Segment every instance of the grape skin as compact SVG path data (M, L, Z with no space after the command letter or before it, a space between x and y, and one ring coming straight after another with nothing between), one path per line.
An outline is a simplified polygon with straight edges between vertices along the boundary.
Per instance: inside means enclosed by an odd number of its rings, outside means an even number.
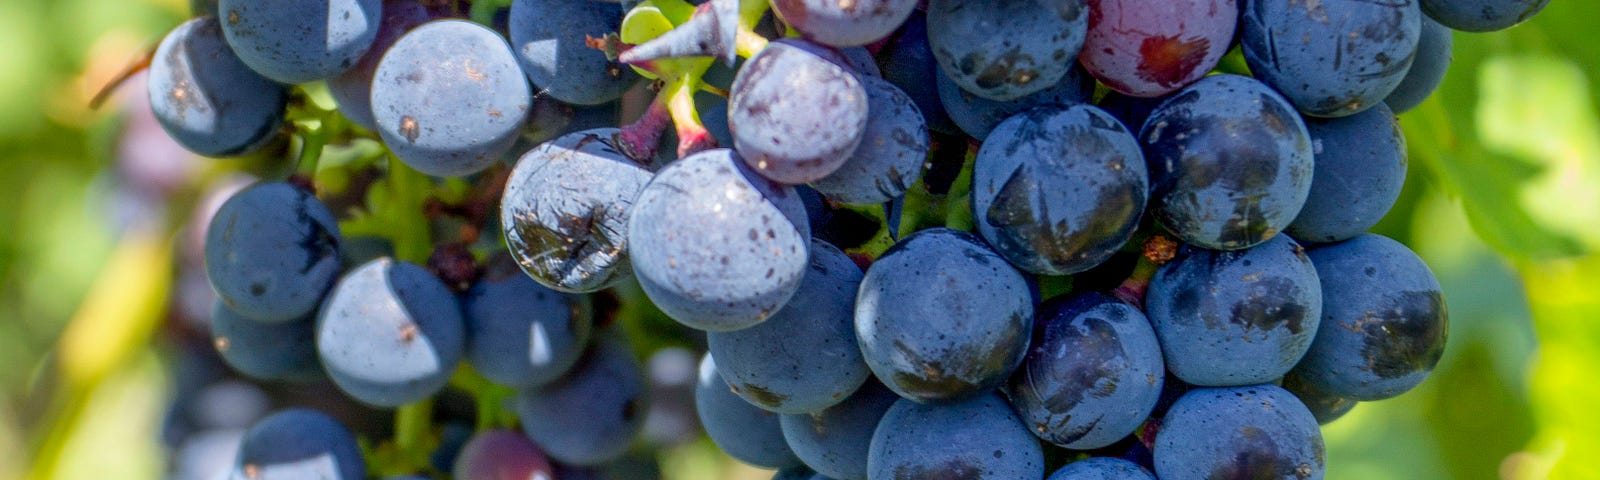
M931 130L948 134L960 134L960 129L951 121L940 98L940 84L949 80L931 82L927 79L936 79L940 75L938 63L928 42L926 14L916 10L893 37L884 44L879 52L877 60L883 78L893 84L914 101L918 110L924 115L925 123Z
M841 480L867 480L868 453L874 432L882 417L899 397L875 380L869 380L855 392L838 404L813 413L781 416L780 422L785 440L799 459L822 475Z
M218 12L227 42L244 63L264 76L285 84L297 84L332 77L352 67L371 46L378 32L383 4L382 0L220 0Z
M998 125L977 153L972 176L972 210L978 232L1007 260L1026 272L1049 275L1066 275L1085 271L1105 261L1130 239L1140 220L1148 195L1146 165L1137 140L1114 117L1090 105L1074 105L1063 108L1052 106L1039 107L1017 115Z
M1447 309L1440 286L1427 265L1404 245L1383 236L1366 234L1352 239L1311 249L1309 255L1319 274L1324 292L1322 326L1309 351L1294 371L1310 386L1334 396L1366 401L1390 398L1410 390L1423 381L1441 358L1447 341L1448 323Z
M361 452L353 435L337 421L318 411L297 408L279 411L257 422L245 433L228 479L233 480L300 480L312 478L334 480L359 480L365 478L366 471Z
M981 394L1000 385L1020 364L1027 349L1033 322L1033 302L1025 278L972 234L941 228L920 231L901 240L871 265L863 279L856 304L855 323L864 357L877 378L900 396L920 402L950 401Z
M701 360L695 394L696 411L707 434L720 449L741 462L764 468L784 468L798 466L802 464L787 444L782 432L779 415L756 407L732 392L720 373L713 356L708 354Z
M593 329L592 308L588 297L565 294L545 288L519 272L512 271L505 278L481 280L463 295L466 332L466 359L483 376L501 385L520 387L543 385L554 381L571 369L587 346Z
M1061 467L1046 480L1156 480L1149 472L1139 465L1122 459L1106 457L1095 457L1073 462Z
M610 60L602 53L588 46L585 41L587 37L599 38L620 31L622 17L620 9L600 2L564 0L515 0L510 3L509 26L512 47L529 81L538 87L541 95L547 94L563 102L576 105L596 105L616 100L640 78L629 68Z
M373 406L393 408L430 397L442 389L462 357L464 346L464 327L460 305L455 295L433 274L414 264L381 258L369 262L346 274L330 293L318 319L316 343L320 359L336 385L352 398Z
M258 150L273 139L283 121L288 96L286 88L260 75L245 65L225 43L217 18L199 17L181 24L163 39L152 58L148 74L147 92L153 114L170 137L189 151L209 157L226 157L242 155Z
M801 33L806 39L829 45L843 47L866 45L886 37L899 27L917 6L917 0L859 0L848 2L833 0L773 0L771 3L774 13L788 25Z
M811 231L804 207L794 188L765 180L749 168L732 150L716 149L693 154L662 169L636 200L628 224L629 259L641 286L652 302L672 319L698 330L730 332L758 324L780 309L796 291L809 263L808 250Z
M951 120L959 129L975 139L984 140L998 124L1011 117L1032 108L1047 105L1065 106L1089 102L1094 92L1094 81L1080 65L1069 70L1061 80L1051 87L1011 101L995 101L967 92L943 75L936 77L935 81L942 106Z
M1407 172L1407 156L1405 138L1395 117L1388 107L1381 105L1355 115L1333 119L1306 118L1306 125L1315 149L1313 182L1307 201L1286 231L1297 239L1317 243L1335 242L1358 236L1377 224L1397 201L1404 185Z
M860 77L861 82L867 94L869 116L861 142L850 157L836 170L826 177L811 182L811 186L831 199L848 204L878 204L903 195L920 178L930 145L929 135L923 116L911 98L888 81L870 77Z
M375 72L383 56L402 35L414 28L430 20L432 16L424 6L415 0L397 0L384 3L381 22L372 45L362 57L349 69L327 80L328 91L336 101L339 111L352 122L368 130L377 130L377 125L371 108L371 93Z
M1486 32L1506 29L1521 23L1537 14L1548 4L1550 0L1421 0L1422 11L1435 20L1452 29L1468 32Z
M535 147L521 157L507 182L500 210L507 246L524 272L544 286L564 292L579 293L598 291L628 277L631 271L628 258L628 218L635 202L654 174L621 153L613 140L620 130L613 128L597 128L568 134Z
M1088 0L1089 15L1087 35L1079 59L1086 69L1111 89L1136 97L1153 97L1167 94L1198 80L1212 70L1232 45L1239 12L1236 0Z
M231 368L249 377L264 380L308 381L323 377L314 344L315 320L309 316L285 322L271 323L255 321L233 312L220 302L216 302L211 315L211 336L218 353Z
M862 272L843 252L823 241L812 239L810 264L796 292L783 308L758 325L732 332L708 332L707 339L710 353L722 361L719 371L735 393L754 405L776 413L793 414L818 411L838 403L862 385L870 375L853 331L853 309Z
M229 198L210 221L205 240L205 266L207 275L220 300L235 313L263 322L285 322L302 317L316 309L325 293L335 281L340 269L339 247L340 235L336 219L324 204L310 193L285 183L267 182L251 186Z
M992 101L1011 101L1054 86L1072 68L1083 44L1087 26L1088 9L1082 0L1060 0L1049 2L1030 0L931 0L927 8L927 26L930 45L946 76L967 92Z
M1441 85L1453 59L1453 32L1448 28L1425 16L1422 20L1422 26L1415 59L1400 84L1386 98L1384 102L1396 114L1401 114L1411 110L1423 102Z
M1006 480L1040 478L1044 476L1043 452L1037 440L998 394L988 392L959 402L935 404L921 404L905 399L897 401L884 415L874 433L868 453L869 477L873 479L928 478L958 478L972 480Z
M452 468L452 477L457 480L499 480L522 479L533 480L554 478L553 468L543 454L524 436L517 432L508 430L491 430L476 434L463 447Z
M1316 421L1308 410L1290 393L1272 384L1228 388L1206 388L1191 390L1178 400L1164 418L1155 439L1154 456L1156 477L1165 480L1192 480L1223 478L1267 478L1321 480L1325 472L1325 446Z
M1317 334L1322 313L1322 292L1316 271L1300 246L1289 237L1280 235L1258 246L1238 251L1219 251L1185 247L1174 260L1161 267L1151 280L1145 299L1147 314L1159 337L1168 369L1185 383L1202 386L1238 386L1270 382L1284 375L1303 357Z
M802 184L825 177L845 162L860 143L867 124L869 98L853 70L845 64L842 56L823 47L800 40L784 39L773 42L748 60L738 72L730 92L728 122L734 141L734 147L748 164L763 176L786 184Z
M1212 249L1232 250L1246 248L1267 241L1287 227L1306 201L1312 182L1313 158L1309 136L1299 114L1278 94L1251 78L1227 74L1208 77L1175 94L1150 114L1139 135L1151 177L1151 211L1165 227L1188 243Z
M1297 373L1292 372L1282 379L1281 386L1302 401L1320 424L1328 424L1342 417L1358 405L1359 401L1330 394L1321 390L1307 382Z
M433 176L461 176L477 172L494 164L516 139L531 104L530 91L504 39L490 29L462 20L435 20L405 33L385 54L376 71L371 96L372 108L382 140L396 156L414 169Z
M640 430L649 407L649 397L645 395L645 381L638 362L621 340L607 338L600 340L568 374L551 384L520 390L516 398L515 408L525 433L549 458L564 464L586 466L598 465L621 457Z
M1275 88L1305 115L1323 117L1348 116L1371 108L1390 94L1404 78L1416 55L1422 16L1415 0L1376 2L1365 0L1322 0L1318 2L1301 2L1297 0L1246 0L1240 31L1240 43L1250 71L1262 82Z

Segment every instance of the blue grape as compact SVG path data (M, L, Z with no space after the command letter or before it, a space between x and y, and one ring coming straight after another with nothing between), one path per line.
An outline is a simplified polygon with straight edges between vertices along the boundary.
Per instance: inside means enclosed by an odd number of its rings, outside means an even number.
M754 405L773 412L790 414L814 412L838 403L863 384L869 374L853 331L853 313L857 290L863 274L853 261L840 250L820 240L812 240L810 265L799 288L786 305L762 323L737 331L707 333L710 353L720 360L719 371L735 393Z
M592 307L587 297L565 294L545 288L519 272L512 271L497 278L485 278L472 287L463 298L467 336L466 359L483 376L499 384L516 387L540 385L554 381L574 365L587 345L593 328Z
M381 21L371 46L358 62L342 73L327 80L329 92L337 103L339 111L350 121L369 130L376 130L377 126L371 106L371 93L374 75L382 57L402 35L433 18L426 7L416 0L397 0L384 3Z
M786 442L800 460L822 475L842 480L868 480L868 453L872 438L879 421L899 397L875 380L870 380L850 396L838 404L813 413L784 415L780 421Z
M940 98L939 82L931 82L927 80L941 75L937 61L928 42L926 14L916 10L902 26L897 34L884 44L877 57L882 77L900 89L912 99L923 116L929 129L942 133L953 134L960 133L960 129L950 119Z
M1005 393L1034 434L1053 444L1077 450L1105 447L1132 434L1150 414L1162 390L1164 371L1160 347L1147 319L1138 309L1102 294L1089 292L1052 301L1041 310L1031 346L1022 366L1006 386Z
M330 293L317 321L317 349L328 374L342 391L361 402L380 407L395 407L427 398L443 388L461 359L464 345L464 327L460 305L454 294L433 274L415 264L382 258L368 262L345 275Z
M273 139L283 121L288 89L258 74L246 66L225 43L217 18L207 16L193 19L178 26L163 39L152 58L147 81L147 92L154 116L170 137L189 151L209 157L225 157L247 154L262 147Z
M515 480L519 479L534 480L553 478L552 467L546 458L528 438L517 432L509 430L490 430L477 433L463 447L451 470L451 476L456 480Z
M1151 210L1162 224L1187 243L1213 249L1230 250L1246 248L1271 239L1289 225L1304 204L1312 184L1313 156L1309 135L1300 117L1281 96L1255 80L1237 75L1217 75L1206 78L1177 93L1151 113L1139 134L1151 177Z
M1240 25L1240 42L1245 60L1256 78L1278 90L1300 111L1310 116L1337 117L1359 113L1379 103L1397 87L1410 67L1416 54L1422 15L1415 0L1376 2L1365 0L1322 0L1318 2L1303 2L1296 0L1246 0Z
M696 410L708 436L722 450L739 461L763 468L782 468L799 466L801 462L787 444L782 431L779 414L757 408L733 392L724 380L712 355L708 354L701 360L695 395Z
M946 76L967 92L994 101L1012 101L1050 88L1074 68L1087 31L1088 9L1083 0L1061 0L1046 2L1031 0L931 0L927 8L927 27L930 45Z
M598 465L620 457L640 430L649 407L649 398L645 394L645 382L638 363L624 343L613 339L604 339L597 345L565 376L553 383L520 391L516 400L516 409L525 433L552 459L562 463L574 465Z
M873 479L905 479L958 478L967 480L1036 479L1044 477L1043 452L1037 440L1002 398L994 393L987 393L958 402L923 405L909 400L898 400L884 415L874 433L868 453L869 477Z
M802 467L791 467L778 470L774 475L771 480L813 480L816 473L808 468Z
M839 53L844 59L846 65L851 67L854 72L858 75L858 79L864 77L882 78L882 73L871 51L864 47L856 46L856 47L837 48Z
M1424 16L1415 59L1401 82L1386 98L1384 103L1397 114L1406 112L1421 104L1441 85L1453 59L1453 39L1451 30L1430 18Z
M1398 199L1405 182L1407 163L1405 138L1395 117L1388 107L1381 104L1371 109L1351 116L1333 119L1306 118L1306 126L1314 146L1315 157L1312 187L1304 205L1286 232L1300 240L1316 243L1334 242L1358 236L1379 222Z
M1550 0L1421 0L1421 9L1431 18L1452 29L1469 32L1485 32L1506 29L1526 21L1538 13L1548 4Z
M215 348L225 362L233 369L253 378L265 380L311 380L320 377L322 373L314 343L315 324L310 317L275 323L261 322L237 315L219 301L213 309L211 319L211 334Z
M507 182L500 213L509 250L527 274L547 287L567 292L592 292L608 287L629 275L627 231L629 213L640 193L652 177L652 173L620 152L614 141L617 128L601 128L568 134L540 145L522 156Z
M259 421L245 433L229 476L230 480L301 480L305 479L358 480L366 478L365 464L355 438L344 426L320 412L306 409L290 409L277 412Z
M786 39L773 42L752 57L740 68L730 91L728 120L736 148L744 160L760 174L775 181L791 184L807 183L824 177L839 168L858 147L867 125L869 104L866 92L857 77L836 52L802 40Z
M868 0L845 2L834 0L775 0L771 2L774 13L789 26L800 32L807 39L824 44L838 46L856 46L870 44L888 36L905 21L918 4L917 0Z
M972 234L941 228L920 231L901 240L871 265L863 279L855 309L855 326L864 357L875 375L900 396L920 402L951 400L981 394L998 386L1020 365L1028 346L1035 311L1025 278Z
M1447 340L1448 326L1447 308L1439 284L1425 263L1402 244L1378 235L1366 234L1349 240L1312 249L1309 255L1320 277L1323 294L1323 312L1320 330L1308 353L1295 370L1307 384L1332 395L1358 400L1380 400L1404 393L1422 382L1441 358Z
M1151 113L1155 109L1169 97L1136 97L1109 90L1096 104L1100 108L1119 120L1131 131L1136 132L1140 130Z
M756 325L780 309L796 291L808 265L810 226L800 198L794 189L759 177L733 150L715 149L693 154L662 169L636 200L628 222L629 260L645 293L666 315L688 326L707 331L732 331Z
M1270 382L1286 374L1305 354L1317 332L1323 304L1317 272L1302 247L1287 236L1279 236L1259 246L1239 251L1219 251L1185 247L1174 260L1161 267L1152 279L1145 300L1146 312L1160 339L1168 370L1188 384L1203 386L1237 386Z
M1293 395L1272 384L1230 388L1205 388L1192 390L1181 397L1164 418L1154 446L1155 473L1158 478L1167 480L1257 478L1319 480L1323 478L1325 467L1325 446L1317 424L1310 412Z
M827 176L812 182L811 186L830 198L848 204L879 204L902 195L920 178L930 145L929 134L923 117L910 97L889 82L878 78L864 76L859 79L867 94L869 117L861 142L849 158L837 169Z
M210 221L205 240L205 267L210 283L221 301L236 313L259 321L282 322L302 317L313 311L336 278L340 269L338 224L330 210L311 193L285 183L267 182L254 185L234 194L217 211Z
M578 105L596 105L616 100L640 78L630 69L608 59L604 53L588 46L585 41L587 37L599 38L620 31L623 10L601 2L561 0L512 0L509 20L512 46L529 80L540 89L541 95L547 94L563 102Z
M1106 457L1095 457L1069 463L1050 475L1046 480L1155 480L1154 476L1138 464L1122 459Z
M1307 407L1319 424L1327 424L1340 418L1353 409L1359 402L1355 400L1330 394L1305 381L1297 372L1292 372L1283 378L1281 386L1300 400Z
M951 120L966 134L980 140L986 139L992 130L1003 121L1026 110L1043 105L1070 105L1089 102L1094 92L1094 81L1081 66L1075 66L1054 85L1038 92L1009 101L998 101L987 99L965 91L944 75L936 76L935 83L943 108Z
M1066 107L1042 106L1014 116L997 126L978 152L972 172L972 211L978 232L1006 259L1023 271L1047 275L1065 275L1083 272L1104 262L1128 242L1139 223L1148 195L1146 165L1137 139L1112 116L1091 105L1074 105Z
M352 67L372 45L379 29L383 1L379 0L281 0L273 1L239 0L220 0L218 14L223 19L222 28L228 43L243 62L262 75L282 83L297 84L332 77Z
M463 176L491 166L515 141L531 104L530 90L505 40L492 30L464 20L437 20L415 28L397 40L380 61L374 76L370 103L380 135L392 152L409 166L433 176Z

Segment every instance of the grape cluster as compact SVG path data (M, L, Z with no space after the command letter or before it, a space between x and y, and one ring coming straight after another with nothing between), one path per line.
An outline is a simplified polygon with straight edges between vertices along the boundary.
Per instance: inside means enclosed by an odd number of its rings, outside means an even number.
M1439 282L1406 246L1368 231L1390 210L1406 180L1406 145L1395 117L1427 99L1450 65L1451 32L1505 29L1539 12L1545 0L855 0L476 0L196 1L198 15L166 35L148 68L153 116L183 148L211 157L299 158L290 170L233 193L207 222L203 268L217 299L209 324L215 350L237 373L264 382L327 382L365 408L413 410L465 392L478 428L400 413L392 449L314 409L287 408L258 421L239 440L230 475L238 479L339 478L652 478L652 468L613 468L637 460L641 443L662 442L655 412L683 408L728 455L788 479L1083 479L1322 478L1327 465L1320 428L1362 402L1396 397L1421 383L1441 357L1449 324ZM636 322L654 316L680 323L682 386L662 382L634 351L662 331ZM441 458L408 463L419 433Z

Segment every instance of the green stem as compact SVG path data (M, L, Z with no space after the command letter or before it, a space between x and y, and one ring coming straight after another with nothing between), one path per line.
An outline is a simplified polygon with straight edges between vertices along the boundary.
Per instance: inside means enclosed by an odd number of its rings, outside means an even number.
M420 210L432 190L432 182L427 176L413 169L394 156L390 155L388 179L392 196L383 214L391 220L396 257L402 260L420 264L425 263L432 252L432 240L427 218L421 214Z
M433 398L428 398L420 401L402 406L396 412L395 417L396 445L402 452L421 453L426 456L432 426Z

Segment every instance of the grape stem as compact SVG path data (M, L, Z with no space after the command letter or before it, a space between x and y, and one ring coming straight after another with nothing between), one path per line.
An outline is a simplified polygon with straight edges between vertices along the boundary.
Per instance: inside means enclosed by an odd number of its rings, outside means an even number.
M1175 241L1163 235L1158 234L1152 236L1144 242L1141 255L1133 271L1128 278L1112 291L1112 295L1125 302L1142 309L1145 295L1151 280L1160 267L1174 258L1179 244Z

